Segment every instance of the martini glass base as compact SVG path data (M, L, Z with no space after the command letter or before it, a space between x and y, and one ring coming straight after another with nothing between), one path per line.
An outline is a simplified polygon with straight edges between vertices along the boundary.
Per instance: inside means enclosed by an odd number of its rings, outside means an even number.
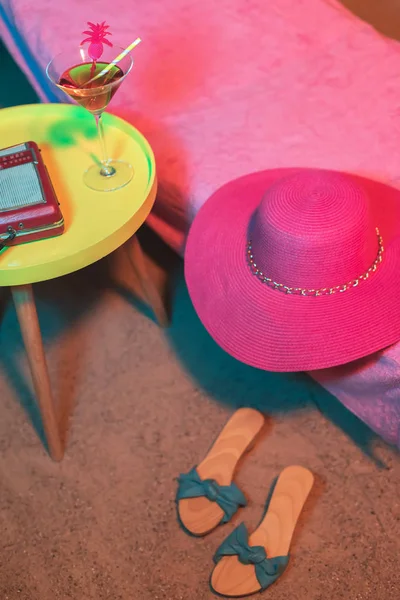
M90 188L96 191L112 191L120 189L128 184L132 179L134 173L133 168L130 164L122 161L114 160L110 160L107 164L110 174L108 175L102 174L101 169L98 165L94 165L85 172L83 179L85 184Z

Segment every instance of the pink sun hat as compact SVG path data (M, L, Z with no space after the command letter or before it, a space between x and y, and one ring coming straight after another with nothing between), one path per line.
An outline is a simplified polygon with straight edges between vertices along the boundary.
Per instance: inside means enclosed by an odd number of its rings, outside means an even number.
M223 349L238 360L264 370L287 372L315 370L341 365L376 352L400 340L400 192L392 187L358 176L324 170L306 169L276 169L248 175L222 186L201 208L190 229L185 252L185 278L194 307L205 328Z

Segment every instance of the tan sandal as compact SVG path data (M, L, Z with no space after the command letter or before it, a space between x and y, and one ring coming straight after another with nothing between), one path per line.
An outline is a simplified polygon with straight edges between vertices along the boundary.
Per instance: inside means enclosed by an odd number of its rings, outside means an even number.
M179 521L184 530L195 536L204 536L220 524L228 522L239 508L246 505L246 499L236 484L232 482L235 469L240 458L251 447L252 443L264 424L265 420L263 415L258 411L250 408L240 408L232 416L224 427L204 460L187 474L181 474L178 479L179 485L176 497L178 516Z
M211 576L210 583L212 591L225 597L244 597L266 589L279 578L287 566L289 559L289 549L296 524L313 484L314 479L312 473L306 468L299 466L289 466L282 471L273 488L265 515L256 530L249 536L246 526L242 524L229 535L217 551L214 560L216 564Z

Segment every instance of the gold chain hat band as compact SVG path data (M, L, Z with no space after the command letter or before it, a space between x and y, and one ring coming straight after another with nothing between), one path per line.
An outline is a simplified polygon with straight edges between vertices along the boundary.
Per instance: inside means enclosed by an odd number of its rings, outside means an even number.
M305 296L322 296L334 294L338 292L342 293L354 287L356 287L363 281L367 280L371 274L375 272L382 261L383 251L384 253L383 241L378 228L376 228L376 232L378 239L378 251L377 256L374 262L365 273L354 279L346 283L329 288L311 289L294 287L290 287L284 284L276 282L267 276L258 268L254 258L251 240L247 244L247 258L249 266L253 274L263 283L274 289L278 290L287 294L291 294Z

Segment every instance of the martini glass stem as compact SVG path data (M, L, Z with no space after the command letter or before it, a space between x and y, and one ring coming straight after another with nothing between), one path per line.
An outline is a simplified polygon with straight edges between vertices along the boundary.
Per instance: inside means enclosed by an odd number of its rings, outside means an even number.
M98 135L101 151L101 166L100 173L105 177L109 177L115 174L115 169L111 166L109 166L109 160L106 148L103 129L102 116L101 114L96 114L95 116Z

